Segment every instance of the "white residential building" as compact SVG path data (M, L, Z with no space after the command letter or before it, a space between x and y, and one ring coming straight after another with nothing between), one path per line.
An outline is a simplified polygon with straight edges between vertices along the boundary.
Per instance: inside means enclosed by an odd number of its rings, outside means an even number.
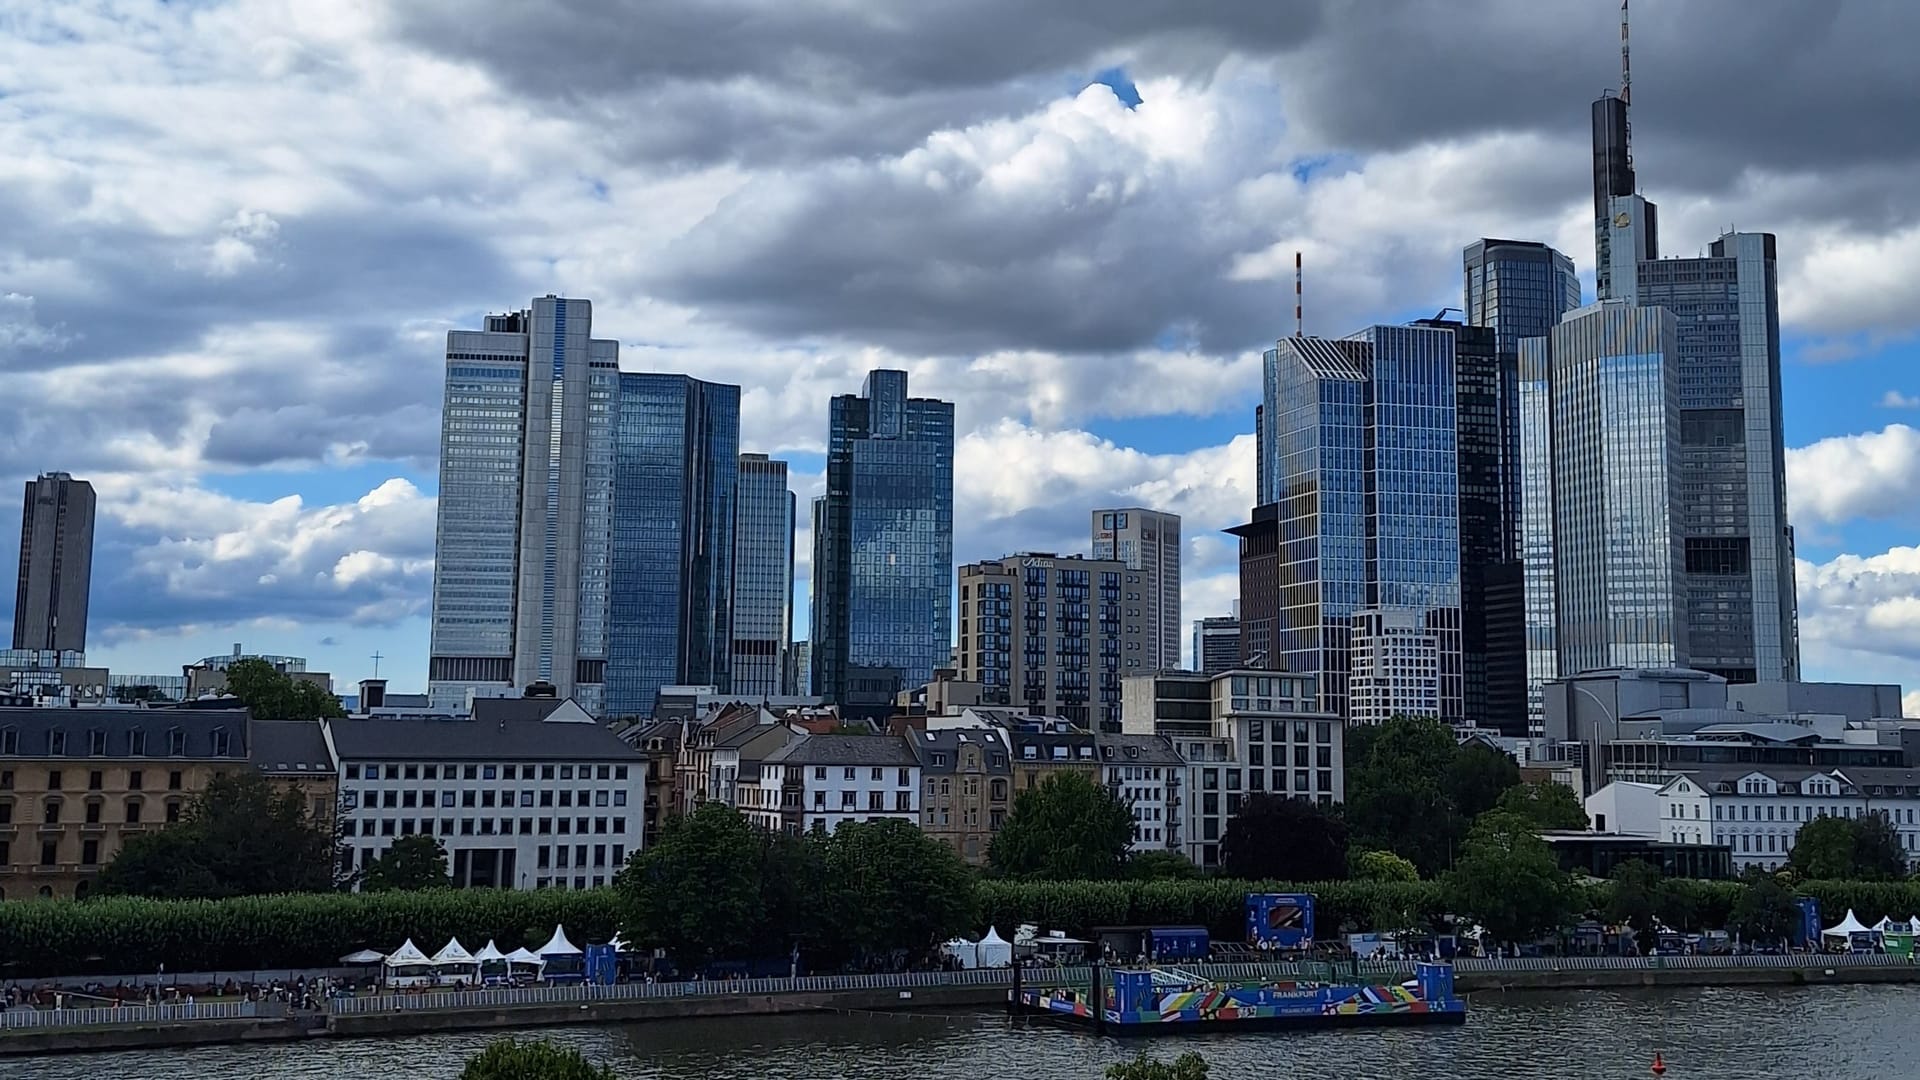
M760 767L758 799L742 805L761 826L798 833L819 829L831 834L843 822L895 818L917 824L920 812L921 768L914 751L904 738L896 736L806 735L767 755Z
M1666 839L1661 819L1662 812L1661 785L1628 781L1614 781L1583 800L1593 831L1654 839Z
M1100 762L1104 784L1132 813L1135 825L1131 851L1181 850L1186 764L1167 737L1155 736L1099 734L1095 738L1095 750Z
M1441 714L1440 637L1438 631L1428 626L1425 610L1372 608L1354 612L1348 689L1350 722L1357 724L1379 724L1400 715L1438 718Z
M342 841L356 870L362 870L398 837L423 834L440 840L447 850L454 885L511 888L584 888L605 886L641 845L647 757L596 722L577 704L567 699L521 698L476 700L473 718L340 719L326 722L325 735L338 763Z
M1823 771L1811 768L1763 766L1752 769L1686 773L1661 786L1657 839L1673 842L1728 845L1736 871L1754 865L1773 870L1785 864L1801 825L1824 816L1858 819L1870 813L1885 815L1899 836L1910 865L1920 858L1920 770L1877 767L1837 768Z

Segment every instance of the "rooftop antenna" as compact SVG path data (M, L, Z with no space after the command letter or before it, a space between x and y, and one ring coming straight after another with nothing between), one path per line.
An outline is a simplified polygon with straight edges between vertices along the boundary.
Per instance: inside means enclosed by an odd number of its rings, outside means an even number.
M1631 123L1630 119L1631 97L1629 12L1629 0L1622 0L1620 37L1621 41L1621 87L1620 94L1627 116L1624 129L1626 159L1628 167L1632 167L1631 148Z
M1302 275L1302 255L1301 251L1296 251L1295 256L1296 331L1294 337L1303 338Z

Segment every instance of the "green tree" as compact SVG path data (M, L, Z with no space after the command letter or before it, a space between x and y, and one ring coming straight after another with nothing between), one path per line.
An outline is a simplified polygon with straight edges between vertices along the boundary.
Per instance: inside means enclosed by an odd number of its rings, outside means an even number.
M1459 747L1447 771L1445 789L1456 813L1465 821L1469 821L1499 804L1502 796L1521 783L1518 764L1511 755L1482 741L1474 740Z
M591 1063L577 1050L562 1047L544 1040L521 1042L510 1039L500 1039L491 1043L479 1053L469 1058L460 1075L460 1080L613 1080L615 1074L609 1068Z
M1645 860L1630 859L1615 865L1610 876L1610 887L1606 892L1605 915L1610 922L1628 926L1635 934L1643 953L1651 951L1659 918L1664 881L1659 870Z
M1345 817L1354 844L1367 849L1391 851L1413 862L1425 874L1432 874L1448 865L1461 823L1444 783L1458 750L1451 730L1437 721L1423 718L1397 717L1375 728L1364 726L1348 731Z
M1347 872L1348 835L1345 823L1311 800L1261 793L1247 796L1227 823L1220 850L1223 873L1230 877L1252 880L1323 881L1341 879Z
M1168 849L1157 849L1130 855L1126 865L1126 875L1129 879L1139 881L1174 880L1194 880L1202 877L1202 871L1190 859L1176 851Z
M1568 785L1547 781L1520 784L1506 790L1498 800L1497 809L1530 820L1538 830L1586 830L1591 823L1577 795Z
M417 890L450 886L451 882L446 849L437 837L417 834L398 838L380 855L366 866L361 887L366 891Z
M1351 858L1350 875L1354 880L1380 882L1417 882L1419 878L1418 870L1410 861L1390 851L1359 851Z
M989 845L988 864L996 873L1007 877L1062 880L1106 880L1120 876L1133 839L1134 823L1131 813L1104 787L1080 772L1059 771L1018 795L1005 822Z
M917 962L931 955L941 943L970 928L974 913L972 875L950 846L925 834L913 823L895 818L841 824L829 835L813 840L820 845L827 917L839 942L854 946L859 955Z
M1207 1080L1209 1073L1208 1064L1202 1056L1189 1050L1169 1063L1149 1057L1143 1052L1130 1061L1111 1065L1105 1071L1106 1080Z
M1852 821L1855 831L1853 876L1861 880L1878 881L1897 881L1905 877L1907 860L1900 836L1883 813L1869 813Z
M277 786L253 769L217 776L188 806L183 822L164 831L132 837L103 871L98 883L100 893L183 899L202 899L278 893L326 891L332 887L337 858L336 841L328 824L310 819L306 799L298 788Z
M1498 810L1481 815L1469 833L1460 858L1442 880L1442 894L1449 909L1482 925L1497 943L1527 943L1567 923L1575 901L1573 886L1530 820Z
M765 915L762 894L762 862L765 851L760 832L734 809L718 803L705 803L669 825L659 841L636 854L614 880L625 909L625 927L631 939L667 949L679 963L696 967L716 958L745 952Z
M1800 917L1799 909L1792 895L1775 876L1755 868L1746 877L1747 886L1735 900L1727 928L1749 942L1777 942L1789 936Z
M345 712L338 698L325 689L311 682L296 679L276 669L266 661L255 657L234 661L226 671L226 688L228 693L246 703L253 718L260 720L308 720L345 717Z
M1787 862L1802 878L1836 880L1851 877L1854 871L1854 848L1856 836L1851 820L1834 816L1820 816L1802 825L1796 834Z

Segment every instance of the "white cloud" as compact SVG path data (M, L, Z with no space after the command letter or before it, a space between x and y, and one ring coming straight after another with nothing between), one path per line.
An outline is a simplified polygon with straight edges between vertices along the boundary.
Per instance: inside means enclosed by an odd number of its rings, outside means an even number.
M1796 524L1837 524L1859 518L1902 518L1920 512L1920 431L1903 424L1892 424L1877 432L1831 437L1786 452L1787 488L1792 518Z
M1880 402L1881 407L1903 409L1920 408L1920 396L1906 394L1897 390L1889 389L1883 396Z

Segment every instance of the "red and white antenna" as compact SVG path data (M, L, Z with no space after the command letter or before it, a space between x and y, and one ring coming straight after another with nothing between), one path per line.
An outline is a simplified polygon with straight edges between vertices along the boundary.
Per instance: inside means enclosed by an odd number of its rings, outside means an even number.
M1302 276L1302 253L1296 250L1295 261L1296 330L1295 338L1303 337Z

